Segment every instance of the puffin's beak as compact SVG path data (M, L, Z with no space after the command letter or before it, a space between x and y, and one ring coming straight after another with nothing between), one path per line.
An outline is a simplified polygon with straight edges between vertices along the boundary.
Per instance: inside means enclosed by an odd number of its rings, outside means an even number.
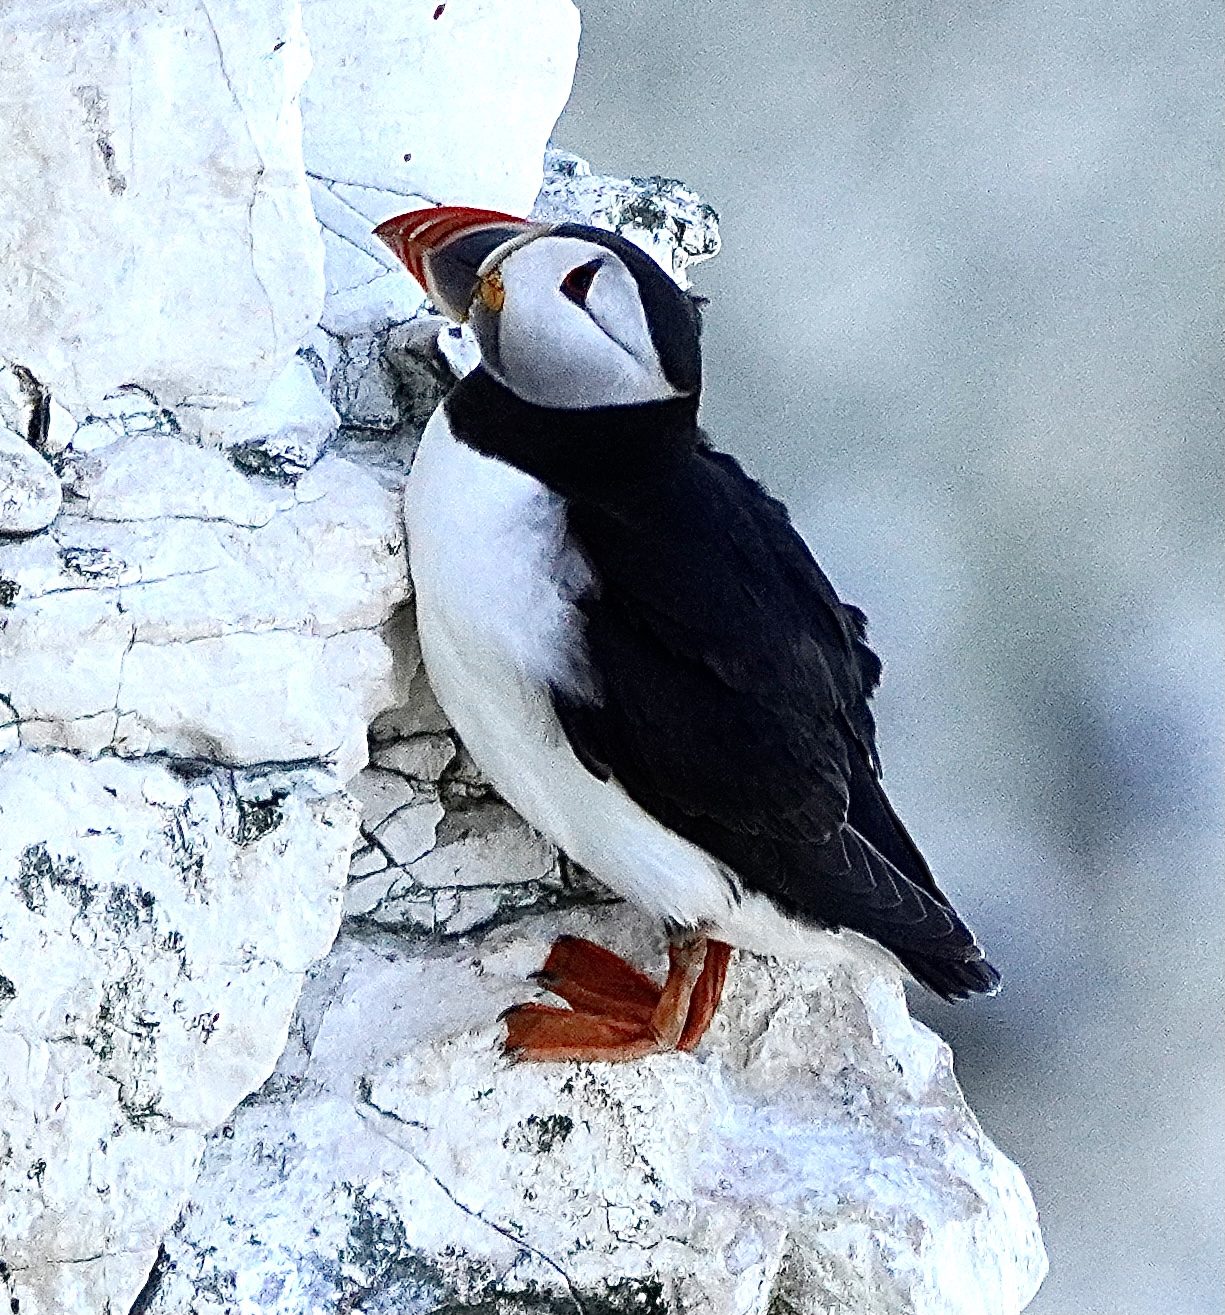
M478 290L491 310L500 309L501 286L495 270L483 280L478 269L490 254L505 243L535 230L539 226L501 212L457 206L443 206L409 212L384 221L374 229L374 234L392 250L440 309L456 320L465 320Z

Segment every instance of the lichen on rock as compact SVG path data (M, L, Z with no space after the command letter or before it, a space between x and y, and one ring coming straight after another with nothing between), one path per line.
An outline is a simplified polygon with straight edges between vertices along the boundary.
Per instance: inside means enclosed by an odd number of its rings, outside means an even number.
M134 1298L194 1175L205 1134L269 1074L282 1048L305 969L329 947L340 919L342 886L357 822L353 806L324 773L233 772L203 763L188 771L153 762L86 761L68 754L24 752L0 757L0 978L0 1232L6 1284L25 1315L121 1309Z
M623 179L593 174L589 162L574 154L553 147L546 155L545 178L531 214L544 222L580 222L613 231L636 243L656 259L683 286L689 286L688 268L718 254L720 247L717 212L681 181L657 176Z

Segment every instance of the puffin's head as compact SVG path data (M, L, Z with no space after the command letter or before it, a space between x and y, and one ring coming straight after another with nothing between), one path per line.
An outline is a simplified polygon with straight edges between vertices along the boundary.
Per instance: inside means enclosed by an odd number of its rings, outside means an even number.
M458 207L441 207L407 213L379 224L374 233L398 256L445 314L471 323L487 371L521 399L539 406L568 410L644 403L697 396L702 382L697 305L650 257L621 236L578 224L541 225L495 212Z

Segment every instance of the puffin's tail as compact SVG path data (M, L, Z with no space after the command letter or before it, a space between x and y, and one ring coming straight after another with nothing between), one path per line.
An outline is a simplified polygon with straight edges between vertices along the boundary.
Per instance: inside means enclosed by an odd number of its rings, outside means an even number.
M1000 974L983 956L975 945L979 957L962 960L953 960L929 957L920 954L894 951L904 965L921 984L948 1001L966 999L976 994L993 995L1000 987Z
M992 994L1000 984L1000 974L987 960L969 929L939 890L919 883L852 825L845 826L837 839L846 865L838 882L838 907L834 910L837 923L872 937L893 954L918 982L946 1000L965 999L974 994Z
M946 1000L964 999L976 994L992 994L1000 987L1000 973L987 961L972 935L937 884L920 851L892 807L875 773L863 757L854 753L851 768L849 824L863 848L858 860L869 868L887 866L894 880L915 889L931 914L909 926L880 927L874 933L920 983Z

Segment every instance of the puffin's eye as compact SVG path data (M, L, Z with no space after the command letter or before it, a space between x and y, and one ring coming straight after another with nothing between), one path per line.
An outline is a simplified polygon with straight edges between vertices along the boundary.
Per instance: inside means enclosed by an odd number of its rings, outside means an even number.
M573 269L566 275L560 286L560 290L566 297L580 306L584 305L596 274L601 266L601 261L597 259Z

